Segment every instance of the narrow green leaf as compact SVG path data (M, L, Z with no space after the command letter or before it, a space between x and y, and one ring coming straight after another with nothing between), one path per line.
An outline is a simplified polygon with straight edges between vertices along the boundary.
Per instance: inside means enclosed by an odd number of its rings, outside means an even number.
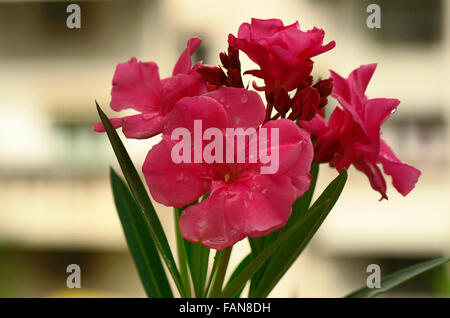
M288 221L287 226L280 231L286 231L306 214L310 206L314 193L317 181L319 170L319 164L315 163L312 163L310 172L312 177L310 186L307 192L301 197L294 202L292 214Z
M215 298L220 297L222 292L222 288L229 261L231 255L232 247L232 246L231 246L222 250L222 254L221 252L218 261L218 265L216 274L214 278L213 283L211 288L210 297Z
M127 152L118 135L108 118L101 109L96 101L97 110L104 127L113 149L132 194L144 216L149 228L151 236L169 271L182 297L186 297L185 290L173 256L166 237L158 217L145 188L130 157Z
M310 186L307 192L305 192L303 196L297 199L294 203L292 209L292 213L285 227L282 229L266 236L254 239L249 237L249 241L251 246L253 255L257 255L261 250L272 243L280 235L289 229L303 217L309 209L314 192L317 180L319 169L319 164L315 163L312 163L310 173L312 177ZM269 262L265 262L254 276L252 277L249 291L249 295L253 294L261 281L262 276L267 268Z
M196 297L205 297L204 293L209 259L210 249L206 247L200 243L190 243L190 255L191 259L190 264L190 269Z
M204 294L206 296L208 295L212 282L214 279L216 274L223 250L219 250L221 251L216 251L214 258L214 262L208 279L208 283L206 284L206 288Z
M123 180L111 168L110 173L112 190L117 210L131 255L132 255L145 291L149 297L173 297L172 292L157 250L148 231L147 225L139 208Z
M197 297L205 297L204 293L207 273L208 269L210 249L200 243L193 243L186 240L182 237L179 231L179 227L178 222L179 218L184 210L190 206L198 203L198 199L196 201L179 209L178 210L178 217L175 221L176 223L175 225L179 234L179 239L183 241L183 243L192 279L195 295ZM201 199L203 200L208 196L206 195ZM181 267L179 271L182 271Z
M400 285L417 276L437 267L447 263L450 261L450 258L437 258L402 269L394 273L387 276L381 280L381 288L372 288L364 287L345 296L351 298L365 298L374 297L378 295L382 294Z
M269 257L273 255L282 244L288 239L292 237L297 237L296 233L303 231L305 227L310 228L312 223L315 219L316 214L324 211L323 207L329 202L327 201L316 207L303 219L286 232L281 235L271 244L262 250L257 256L253 258L247 266L231 281L229 283L223 291L221 297L228 298L235 297L244 287L247 282L256 272Z
M191 291L189 278L188 267L187 255L185 245L185 240L181 235L178 223L179 218L180 214L180 209L174 208L174 223L176 240L177 248L178 260L181 278L184 286L187 297L191 297Z
M241 273L244 268L248 266L252 259L253 258L252 253L250 253L241 261L232 274L226 286L231 282ZM235 294L236 299L237 298L238 298L242 292L245 286L245 284L236 296Z
M319 228L338 199L346 182L347 176L346 169L341 174L332 181L306 214L303 218L309 217L310 221L308 225L298 229L294 236L288 237L270 261L261 279L255 292L251 294L251 297L267 297L270 292L295 261L310 241ZM322 210L316 210L321 205ZM295 224L290 228L293 228L297 225ZM301 223L301 218L297 223ZM324 205L325 201L328 203ZM311 212L316 211L316 213Z

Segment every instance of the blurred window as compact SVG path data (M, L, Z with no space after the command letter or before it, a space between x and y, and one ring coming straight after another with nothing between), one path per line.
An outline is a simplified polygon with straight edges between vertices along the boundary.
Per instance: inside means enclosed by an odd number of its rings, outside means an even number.
M427 114L404 113L402 116L397 118L395 115L383 126L382 130L392 148L396 150L398 156L407 162L418 162L442 165L446 163L446 153L447 149L446 132L446 124L444 114L438 111L434 111Z
M441 40L443 24L443 5L442 0L375 0L366 0L361 2L364 6L364 12L368 5L372 3L378 4L381 9L381 29L365 29L371 34L380 41L393 44L400 43L435 44ZM368 15L364 15L365 20Z
M66 13L66 7L74 1L29 2L23 1L0 2L0 54L4 56L25 57L57 57L67 55L75 55L90 56L100 54L104 56L111 56L123 54L140 44L143 0L120 0L116 1L85 1L79 2L81 10L81 29L69 29L66 25L66 20L70 13Z
M54 126L54 131L53 135L56 139L54 143L55 146L52 158L53 163L57 166L65 166L68 170L72 169L88 171L95 170L99 167L104 166L108 159L109 153L100 150L106 147L106 139L104 134L98 134L92 131L92 121L82 121L56 120Z

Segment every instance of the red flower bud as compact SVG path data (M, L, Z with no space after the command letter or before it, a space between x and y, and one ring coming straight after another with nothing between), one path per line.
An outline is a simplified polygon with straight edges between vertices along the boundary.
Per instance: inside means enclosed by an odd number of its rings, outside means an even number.
M219 55L220 60L222 64L225 69L228 69L230 66L228 58L229 57L225 54L227 53L221 52Z
M291 119L296 120L296 119L308 121L312 119L317 112L320 102L320 96L318 92L315 88L309 86L297 92L293 99L293 103L292 108L293 112L290 116Z
M211 84L218 85L222 85L226 82L227 78L225 74L221 68L215 66L209 65L200 65L197 69L197 71L205 80Z
M275 93L275 95L274 106L276 110L282 114L286 114L289 110L291 107L291 99L289 96L288 92L283 88L279 90Z
M331 78L323 80L322 80L316 83L313 87L317 90L320 95L320 97L327 97L331 94L333 86L333 82Z

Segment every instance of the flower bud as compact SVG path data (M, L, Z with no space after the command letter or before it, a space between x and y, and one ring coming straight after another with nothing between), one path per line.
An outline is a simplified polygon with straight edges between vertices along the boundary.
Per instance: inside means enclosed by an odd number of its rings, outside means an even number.
M318 92L321 98L326 97L327 97L331 94L333 86L333 82L331 78L323 80L322 80L318 82L313 86Z
M197 71L205 80L211 84L218 85L222 85L226 82L227 78L225 74L221 68L215 66L209 65L200 65L197 69Z
M317 111L319 106L320 100L320 96L318 92L315 88L309 86L297 92L293 99L292 108L293 112L290 117L291 119L296 120L296 119L309 121L313 118Z
M275 93L275 95L274 106L276 110L282 114L286 114L289 110L291 107L291 100L289 96L287 91L283 88L279 90Z

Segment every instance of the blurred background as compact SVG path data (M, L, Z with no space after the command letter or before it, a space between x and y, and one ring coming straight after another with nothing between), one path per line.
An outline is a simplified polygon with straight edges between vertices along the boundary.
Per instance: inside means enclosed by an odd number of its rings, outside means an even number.
M272 293L271 297L340 297L366 283L368 264L380 264L382 276L417 262L450 254L450 146L450 90L448 76L450 69L450 0L399 0L365 1L357 0L209 1L175 0L77 1L81 8L81 29L67 29L66 24L68 1L0 1L0 297L141 297L145 296L127 248L113 202L109 183L108 166L118 168L106 135L94 133L90 126L98 120L94 104L94 99L112 116L109 106L112 75L116 65L134 56L143 61L153 60L159 64L161 77L167 77L190 36L200 36L204 40L194 59L218 65L218 53L225 50L228 33L236 33L240 24L252 18L281 18L286 25L299 20L302 31L316 26L325 29L327 42L335 39L337 46L332 51L315 58L314 76L328 77L330 68L345 76L353 69L363 64L378 62L378 67L367 91L368 96L400 98L399 109L382 128L384 137L401 159L420 168L422 175L415 189L405 198L396 192L387 176L389 201L378 202L379 194L371 189L365 176L351 168L348 182L338 203L306 250ZM450 297L450 270L448 266L433 271L389 293L385 297ZM148 150L159 138L143 141L123 140L136 165L140 167ZM367 6L376 2L381 8L381 29L370 29L366 26ZM68 289L66 267L70 264L80 264L82 289ZM156 206L170 241L174 243L172 210L160 205ZM318 189L319 193L338 172L321 165ZM250 249L245 239L233 249L232 265Z

